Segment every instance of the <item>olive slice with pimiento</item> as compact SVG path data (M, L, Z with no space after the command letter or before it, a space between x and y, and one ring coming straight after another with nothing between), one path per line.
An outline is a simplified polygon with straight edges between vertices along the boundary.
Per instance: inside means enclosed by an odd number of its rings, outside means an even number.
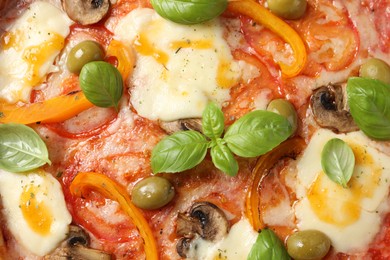
M84 0L62 0L62 4L64 9L69 17L74 21L79 23L83 25L87 25L96 23L100 21L107 13L109 9L110 5L110 0L92 0L88 1Z
M88 63L94 61L102 61L104 57L104 52L102 46L98 43L94 41L90 40L85 41L81 42L72 48L69 52L66 64L69 71L76 74L80 73L83 66Z
M143 179L134 186L131 195L131 199L134 205L140 208L145 209L151 210L160 208L164 206L170 202L173 198L175 194L174 188L170 182L166 179L162 177L154 176Z
M287 250L289 255L294 259L307 260L322 259L328 252L330 248L331 242L329 238L322 232L317 230L304 230L302 231L298 231L288 237L287 242Z

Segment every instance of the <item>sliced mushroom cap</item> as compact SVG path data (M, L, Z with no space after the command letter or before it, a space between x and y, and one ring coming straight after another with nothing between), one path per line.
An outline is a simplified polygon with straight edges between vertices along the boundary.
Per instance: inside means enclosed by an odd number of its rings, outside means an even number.
M68 238L54 251L50 255L46 255L43 259L50 260L65 260L69 259L76 260L111 260L111 255L102 251L94 249L88 248L89 244L89 237L85 231L79 227L71 225L69 228Z
M199 236L206 240L213 242L217 241L225 237L229 230L229 224L224 212L215 205L209 202L195 202L187 214L179 213L177 221L177 234L184 237L177 242L177 251L181 257L185 257L190 247L191 240Z
M328 84L327 86L323 86L315 90L310 100L310 104L314 117L315 121L322 127L331 129L337 133L342 133L355 131L359 130L358 126L355 123L347 107L346 97L344 95L343 89L341 85Z
M179 239L179 240L176 245L176 249L178 253L181 257L186 258L189 252L191 245L191 240L193 239L182 237L184 238Z
M83 25L93 24L99 22L107 13L109 9L110 5L110 0L62 0L63 7L66 12L71 19Z
M173 121L160 121L159 124L162 129L168 134L172 134L179 131L186 130L194 130L200 132L202 132L202 122L200 118L191 118L189 119L181 119Z

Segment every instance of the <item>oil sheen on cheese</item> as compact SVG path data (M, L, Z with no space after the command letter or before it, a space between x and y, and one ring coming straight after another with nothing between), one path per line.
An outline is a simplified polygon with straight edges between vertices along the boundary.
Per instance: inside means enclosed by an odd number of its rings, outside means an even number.
M64 39L69 34L71 21L64 12L49 3L41 1L38 1L31 4L19 18L15 22L11 28L4 33L0 39L0 100L4 100L10 103L14 103L18 101L28 101L33 87L41 83L50 69L56 57L60 52L64 45Z
M133 47L137 55L137 59L132 77L130 79L131 93L131 103L140 115L153 120L158 119L169 121L181 118L200 117L207 103L213 101L221 105L225 101L229 99L229 88L237 84L241 76L241 70L238 62L233 59L230 49L223 36L223 29L218 18L206 23L197 25L180 25L161 18L153 9L141 8L131 12L120 21L115 30L115 38Z
M331 239L333 248L339 252L355 252L364 251L377 233L379 231L383 214L388 210L386 205L390 182L390 157L374 148L373 141L368 138L361 132L354 132L346 134L335 134L330 130L321 129L314 134L306 150L298 163L297 168L296 194L299 201L295 206L295 213L299 230L314 229L322 231ZM333 138L339 138L345 141L353 150L355 157L355 166L352 178L348 183L348 188L344 188L330 180L322 170L321 163L321 152L326 142Z
M12 173L0 170L0 191L3 207L3 211L8 228L17 241L24 247L35 255L42 256L46 255L58 246L61 241L65 239L68 231L68 226L72 220L66 206L61 186L55 178L46 172L37 170L33 172L25 173Z

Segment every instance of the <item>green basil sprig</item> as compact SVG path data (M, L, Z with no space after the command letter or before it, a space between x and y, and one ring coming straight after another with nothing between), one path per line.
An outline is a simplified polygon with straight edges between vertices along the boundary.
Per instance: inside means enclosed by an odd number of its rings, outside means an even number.
M152 169L154 173L165 172L178 172L192 168L201 162L204 158L208 148L212 148L210 154L213 162L216 167L225 173L231 176L235 176L238 171L238 163L235 159L234 154L244 157L255 157L263 154L271 150L289 137L292 133L292 127L287 119L275 113L267 111L254 111L245 115L231 126L223 137L225 125L223 113L219 107L214 103L210 103L203 112L202 123L202 130L204 135L192 130L178 132L166 137L159 142L152 151L151 162Z
M177 132L162 140L153 148L152 155L151 166L154 173L163 172L177 172L186 170L192 168L201 162L204 158L206 154L208 146L208 142L202 134L196 131L190 130L192 131L183 131Z
M230 150L224 143L224 141L220 138L211 143L216 145L212 145L210 153L213 163L218 169L227 174L230 176L234 176L237 175L238 169L239 168L238 163L234 157L233 153Z
M275 234L272 230L268 229L263 229L258 236L256 242L252 247L250 252L246 260L265 260L263 259L272 260L286 260L290 259L286 249L281 241Z
M355 164L355 157L353 152L351 148L342 140L337 138L333 138L326 143L322 151L321 158L321 162L322 168L326 175L333 181L341 185L345 188L347 188L347 184L352 176Z
M51 163L48 157L48 151L46 145L35 131L29 127L21 124L11 124L0 124L0 168L12 172L22 172L35 169L47 163Z
M247 114L234 123L227 131L224 137L224 139L231 151L242 157L255 157L271 150L292 134L292 126L286 118L278 114L271 112L262 110L258 110Z
M88 100L95 105L101 107L115 107L116 110L118 110L118 105L119 101L122 96L123 92L123 82L122 77L119 71L112 65L106 62L100 61L96 61L85 64L82 69L79 76L80 86Z
M353 77L348 79L347 86L347 91L348 103L350 108L350 112L354 120L361 130L368 136L375 139L384 140L390 140L390 85L384 83L378 80L365 78Z
M157 13L164 18L180 24L196 24L204 22L212 19L218 16L226 10L228 1L226 0L151 0L151 4Z

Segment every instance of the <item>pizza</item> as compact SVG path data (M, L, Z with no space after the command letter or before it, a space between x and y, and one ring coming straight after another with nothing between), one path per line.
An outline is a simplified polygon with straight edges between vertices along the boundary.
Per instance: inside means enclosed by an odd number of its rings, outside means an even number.
M389 0L196 0L188 1L166 0L0 0L0 259L186 259L390 259L390 4Z

